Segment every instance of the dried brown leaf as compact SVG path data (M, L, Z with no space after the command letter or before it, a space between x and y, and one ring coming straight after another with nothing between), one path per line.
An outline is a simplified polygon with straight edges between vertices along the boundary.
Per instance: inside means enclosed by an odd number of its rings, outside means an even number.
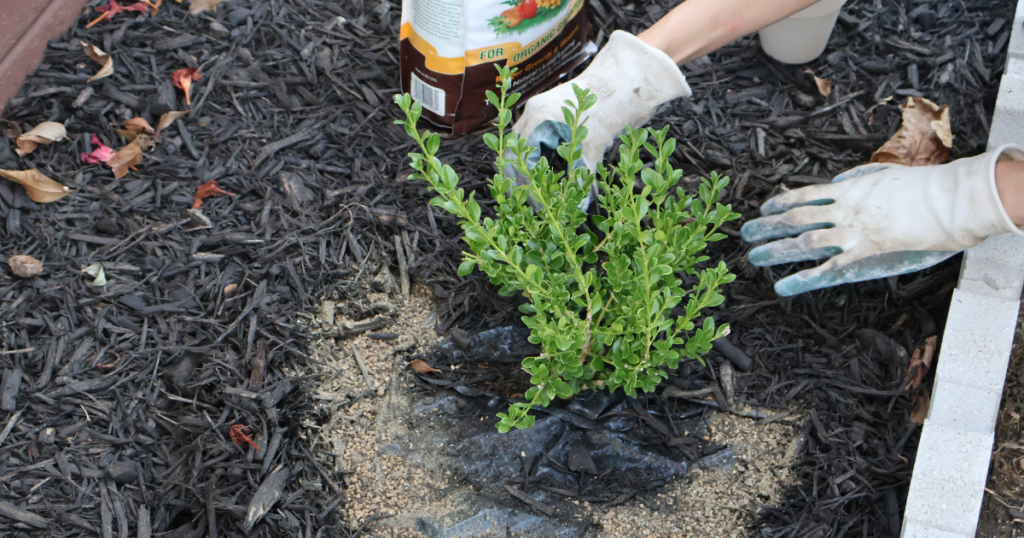
M14 151L20 156L24 156L35 150L38 145L49 145L50 143L62 140L66 137L66 131L63 124L55 122L42 122L28 132L17 137L16 142L18 146Z
M113 74L114 70L113 60L111 56L102 50L95 46L79 40L79 43L85 53L94 61L101 64L101 68L97 73L87 80L87 84L96 80L107 77Z
M0 125L2 125L3 132L5 137L9 139L15 139L22 135L22 130L20 126L15 122L8 120L0 120Z
M911 421L919 425L923 425L925 420L927 417L930 406L930 395L927 390L923 390L918 399L911 413L910 418Z
M924 98L911 97L900 107L903 111L903 124L896 134L872 156L870 163L892 163L910 166L925 166L946 163L953 140L950 124L949 106L939 106Z
M155 146L154 137L144 134L139 134L135 141L139 143L141 149L145 151L151 151Z
M215 178L210 180L198 187L194 196L194 202L192 208L196 210L200 208L204 199L209 197L223 195L236 196L235 194L225 191L217 186Z
M136 134L147 134L151 135L154 134L154 129L145 118L136 117L124 122L123 126L128 130Z
M115 129L115 132L122 136L129 142L134 141L138 136L138 134L130 130L126 129Z
M116 178L120 178L126 175L130 168L140 163L142 159L142 149L140 145L140 137L121 148L107 164L112 170Z
M154 138L159 137L160 132L169 127L175 120L188 113L185 111L169 111L160 117Z
M216 10L217 5L227 0L192 0L188 11L192 14L196 14L208 10Z
M912 376L905 387L906 390L911 390L919 386L930 368L937 343L937 336L931 336L926 339L923 345L918 347L914 352L910 360L907 375Z
M38 203L43 203L52 202L61 199L70 192L69 188L54 181L35 169L22 171L0 170L0 176L20 184L26 189L27 193L32 200Z
M8 264L15 275L24 278L35 276L43 272L43 263L29 255L13 255L8 260Z
M418 373L423 374L430 372L441 372L441 370L434 368L430 366L424 361L420 359L415 359L408 364L412 369Z
M807 72L812 76L820 94L824 97L828 97L832 91L832 83L830 80L818 77L808 70Z

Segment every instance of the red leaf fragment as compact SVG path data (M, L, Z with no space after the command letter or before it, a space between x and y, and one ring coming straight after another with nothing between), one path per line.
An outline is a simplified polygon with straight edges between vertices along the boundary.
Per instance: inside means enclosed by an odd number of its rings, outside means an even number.
M96 6L95 10L101 12L102 15L88 24L86 28L91 27L103 20L110 20L119 13L124 12L145 12L154 7L153 4L145 0L126 6L121 5L115 0L109 0L105 6Z
M216 184L216 180L212 179L198 187L194 196L194 203L192 207L194 209L200 208L204 199L208 197L222 195L237 196L234 194L220 189Z
M81 153L81 158L84 163L89 164L99 164L108 162L116 154L115 150L103 144L96 134L91 135L91 143L95 149L90 153Z
M192 82L200 80L202 76L195 67L189 67L181 69L172 72L172 81L174 86L180 89L184 92L186 98L186 102L190 107L190 90Z
M253 447L257 452L261 449L254 443L248 434L249 428L242 424L234 424L231 428L229 434L230 439L238 445L243 445L247 443Z
M423 374L430 372L441 372L441 370L434 368L430 366L424 361L420 359L415 359L408 364L412 369L418 373Z

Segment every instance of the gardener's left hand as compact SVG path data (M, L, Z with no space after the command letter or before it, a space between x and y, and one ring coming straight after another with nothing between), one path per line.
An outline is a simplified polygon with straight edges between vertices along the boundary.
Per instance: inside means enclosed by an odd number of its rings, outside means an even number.
M776 240L752 250L747 258L756 266L766 266L829 258L824 264L784 278L775 284L775 291L783 297L831 286L909 273L932 266L997 234L1008 233L1024 234L1008 213L997 186L996 170L1008 161L1024 161L1024 147L1004 146L994 151L942 165L915 167L887 164L869 164L837 176L831 184L800 188L775 196L761 207L762 217L746 223L741 230L745 241Z

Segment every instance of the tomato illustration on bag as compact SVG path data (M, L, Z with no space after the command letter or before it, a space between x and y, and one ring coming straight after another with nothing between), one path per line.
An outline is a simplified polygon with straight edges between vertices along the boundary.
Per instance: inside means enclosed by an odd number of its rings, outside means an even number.
M536 0L522 0L516 7L521 18L525 20L534 18L536 14L538 6Z

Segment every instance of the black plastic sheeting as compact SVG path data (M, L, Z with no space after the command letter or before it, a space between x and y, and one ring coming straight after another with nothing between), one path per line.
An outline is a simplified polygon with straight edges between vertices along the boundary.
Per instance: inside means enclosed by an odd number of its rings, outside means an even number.
M479 506L466 511L470 516L446 527L439 519L421 518L415 522L416 530L432 538L492 536L576 536L591 523L577 519L573 501L619 505L641 493L657 489L686 475L692 468L729 465L733 451L721 445L710 445L702 439L705 406L645 395L635 399L619 393L585 392L565 403L533 411L539 416L533 427L501 434L494 429L495 414L506 409L511 399L505 396L521 387L519 360L537 351L526 341L528 330L508 327L490 330L439 345L423 358L442 369L442 374L418 378L420 386L434 394L411 405L413 420L432 417L431 428L450 428L448 461L444 462L457 482L467 482L479 496ZM488 366L476 374L466 371L484 362Z

